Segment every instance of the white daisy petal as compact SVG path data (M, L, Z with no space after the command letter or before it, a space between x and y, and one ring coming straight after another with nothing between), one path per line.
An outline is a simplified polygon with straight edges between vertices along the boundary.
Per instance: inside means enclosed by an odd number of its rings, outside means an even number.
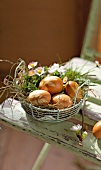
M45 70L44 72L44 67L37 67L35 70L35 74L39 75L39 76L43 74L44 74Z
M55 63L50 67L49 67L48 71L49 73L53 73L58 70L59 70L59 64Z
M28 65L28 69L31 69L37 66L38 62L30 62Z
M70 129L70 130L75 131L77 131L81 130L82 126L79 124L77 125L73 125Z
M62 66L57 70L61 73L64 74L66 71L65 67L63 66Z

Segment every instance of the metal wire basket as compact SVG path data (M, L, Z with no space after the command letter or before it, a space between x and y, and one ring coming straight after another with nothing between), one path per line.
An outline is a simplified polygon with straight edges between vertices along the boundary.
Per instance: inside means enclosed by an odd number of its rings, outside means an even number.
M81 99L77 104L76 100L79 89L88 84L90 83L87 81L85 81L81 86L80 85L76 91L76 94L73 101L73 105L70 107L62 109L58 109L50 108L49 107L45 108L34 106L30 103L29 103L20 96L19 99L21 103L21 105L25 112L33 117L33 119L40 121L49 122L59 122L69 119L73 116L77 114L83 106L85 101L85 99L87 95L87 89L86 92L84 94L83 99ZM16 82L17 72L19 68L19 66L25 65L24 61L20 62L20 63L18 67L16 67L14 79L15 86L15 88L17 84L18 86L18 84L17 80ZM24 71L25 68L21 69Z
M38 107L34 106L31 104L27 102L23 101L21 101L22 108L24 109L27 114L32 115L33 119L40 120L38 121L53 122L59 122L69 119L73 116L77 114L83 106L87 95L87 93L85 93L84 98L79 101L81 102L77 103L76 102L76 95L74 101L74 102L72 107L61 109L50 109ZM79 88L82 86L84 86L85 83L83 83ZM77 95L77 92L76 93Z
M84 99L80 101L80 102L69 108L61 109L62 110L58 109L57 110L43 109L38 107L32 106L32 105L28 103L24 103L23 101L22 106L22 107L25 111L28 114L32 115L34 119L42 121L53 122L58 122L63 121L69 119L76 114L77 114L82 107L83 105Z

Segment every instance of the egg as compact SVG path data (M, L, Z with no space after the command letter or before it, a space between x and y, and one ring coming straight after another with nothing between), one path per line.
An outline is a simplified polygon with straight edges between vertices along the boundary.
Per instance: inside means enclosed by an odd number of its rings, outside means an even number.
M55 108L60 109L66 108L72 106L73 104L72 100L68 95L60 93L61 94L55 94L52 96L51 103L54 104Z
M43 78L39 84L39 89L48 91L49 93L53 94L61 92L63 88L63 83L62 79L56 76L48 76L44 78L44 80Z
M98 139L101 139L101 120L97 122L94 126L92 130L93 135Z
M76 94L76 90L77 90L79 86L77 82L73 81L68 81L65 86L64 89L66 94L67 94L73 99L74 98ZM78 91L77 98L76 99L78 103L83 97L82 91L81 87Z
M32 92L30 92L29 96L27 98L28 102L32 102L30 103L35 106L39 106L48 105L51 99L51 97L50 93L44 90L35 90Z

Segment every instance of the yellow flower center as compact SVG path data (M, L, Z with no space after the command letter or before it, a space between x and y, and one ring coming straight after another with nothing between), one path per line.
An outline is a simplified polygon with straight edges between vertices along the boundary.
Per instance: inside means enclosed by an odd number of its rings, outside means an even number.
M29 71L29 76L32 76L34 73L34 71L32 70Z
M37 70L37 73L40 74L41 74L42 70Z
M30 63L30 66L33 67L34 67L34 63Z
M68 79L66 76L63 78L63 83L66 83Z

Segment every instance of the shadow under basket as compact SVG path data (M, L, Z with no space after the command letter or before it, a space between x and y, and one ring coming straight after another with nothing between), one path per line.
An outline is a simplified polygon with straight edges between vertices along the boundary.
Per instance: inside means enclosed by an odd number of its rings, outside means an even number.
M83 99L81 99L80 102L75 104L71 107L63 109L48 109L44 108L36 107L26 102L21 102L22 107L25 111L27 115L28 114L32 116L33 118L34 119L39 121L48 122L59 122L64 121L68 119L69 119L80 111L80 108L81 110L84 104L85 98Z

